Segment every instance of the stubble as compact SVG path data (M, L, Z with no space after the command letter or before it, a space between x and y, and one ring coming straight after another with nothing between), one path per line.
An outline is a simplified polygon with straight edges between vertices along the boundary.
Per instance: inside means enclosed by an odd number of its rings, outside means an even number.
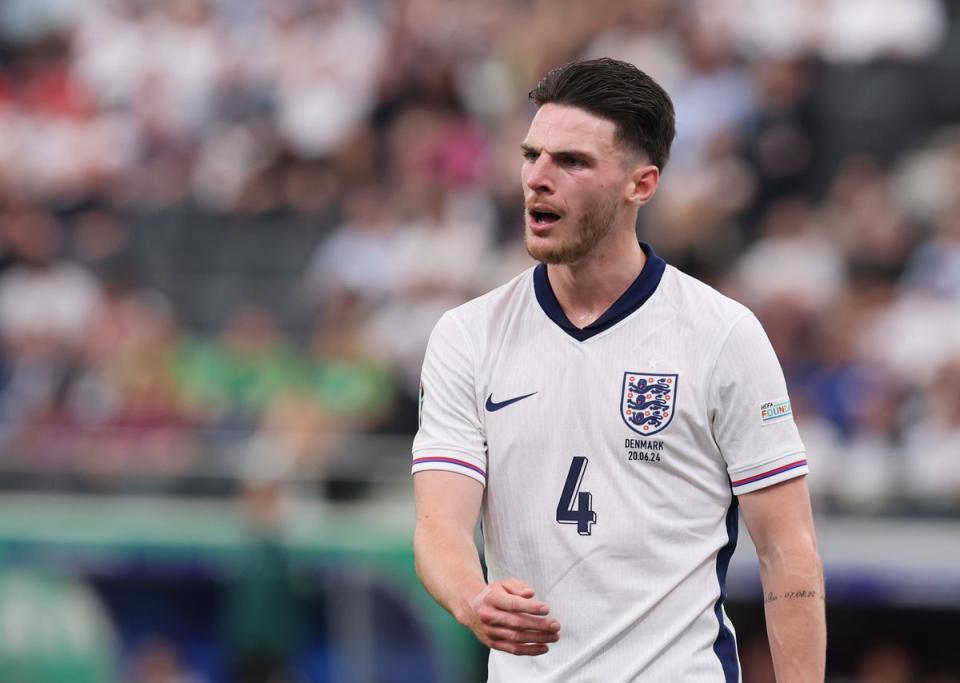
M594 200L585 206L573 233L556 244L533 244L528 229L524 229L524 245L529 255L537 261L553 265L572 264L582 261L603 240L612 232L615 224L617 207L617 196L597 196Z

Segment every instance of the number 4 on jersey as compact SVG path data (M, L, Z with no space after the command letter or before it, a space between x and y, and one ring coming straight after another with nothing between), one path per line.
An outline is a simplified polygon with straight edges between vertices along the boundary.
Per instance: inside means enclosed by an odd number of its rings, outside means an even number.
M576 524L578 533L582 535L591 535L591 525L596 523L596 513L591 509L592 497L591 493L579 490L588 461L587 457L575 456L572 461L556 511L556 519L559 524Z

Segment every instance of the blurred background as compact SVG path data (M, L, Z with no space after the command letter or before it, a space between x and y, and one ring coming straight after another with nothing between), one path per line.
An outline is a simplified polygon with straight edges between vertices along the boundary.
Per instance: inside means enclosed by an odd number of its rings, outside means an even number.
M531 264L523 247L518 145L534 112L525 95L548 69L577 57L612 56L633 62L659 80L675 99L679 134L657 198L642 214L639 232L667 261L749 305L761 318L782 361L808 455L829 597L828 680L837 683L958 683L960 661L955 645L960 609L960 3L935 0L293 0L0 0L0 679L18 683L474 682L484 680L484 653L423 592L412 573L410 455L420 363L429 331L443 311L504 282ZM745 533L728 581L746 683L771 683L754 552Z

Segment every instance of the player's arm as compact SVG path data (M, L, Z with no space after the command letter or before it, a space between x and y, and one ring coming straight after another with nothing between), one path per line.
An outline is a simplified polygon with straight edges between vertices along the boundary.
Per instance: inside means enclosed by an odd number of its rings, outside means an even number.
M416 521L414 541L417 574L429 593L462 624L470 628L478 639L488 647L519 655L539 655L548 651L547 643L558 640L559 622L546 616L550 610L544 603L535 599L533 589L521 581L512 578L486 585L473 535L483 497L483 486L474 479L454 472L427 470L414 474Z
M766 623L777 683L822 683L825 675L826 628L825 621L825 592L822 565L818 553L806 477L798 477L769 487L740 495L739 502L746 524L757 550L764 595Z

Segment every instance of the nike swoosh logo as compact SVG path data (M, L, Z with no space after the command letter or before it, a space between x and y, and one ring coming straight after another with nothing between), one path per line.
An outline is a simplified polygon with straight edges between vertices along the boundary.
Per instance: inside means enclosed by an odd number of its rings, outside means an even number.
M492 412L497 411L519 401L534 395L539 392L533 392L528 394L516 397L500 402L494 402L492 399L492 392L488 397L486 401L486 410Z

